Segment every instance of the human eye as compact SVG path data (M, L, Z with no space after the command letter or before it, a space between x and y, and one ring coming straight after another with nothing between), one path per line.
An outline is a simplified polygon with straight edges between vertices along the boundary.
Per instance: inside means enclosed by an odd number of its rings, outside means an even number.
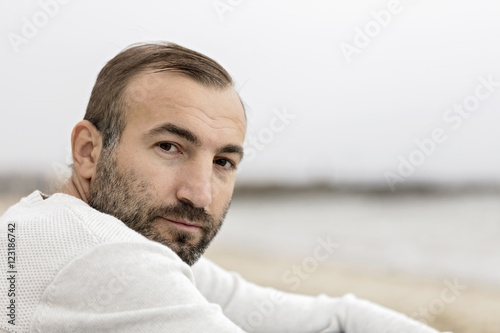
M174 144L169 142L161 142L157 144L158 148L163 152L168 153L176 153L180 151L178 147Z
M236 164L232 161L228 159L224 158L219 158L214 160L214 164L215 164L223 168L224 169L229 170L236 169Z

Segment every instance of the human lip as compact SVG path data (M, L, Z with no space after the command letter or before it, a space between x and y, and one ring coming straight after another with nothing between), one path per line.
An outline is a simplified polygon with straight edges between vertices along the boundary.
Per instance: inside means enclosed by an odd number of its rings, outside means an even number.
M160 217L163 219L177 226L178 227L183 228L187 230L193 231L197 230L201 228L201 224L187 220L171 219L173 218L164 217Z

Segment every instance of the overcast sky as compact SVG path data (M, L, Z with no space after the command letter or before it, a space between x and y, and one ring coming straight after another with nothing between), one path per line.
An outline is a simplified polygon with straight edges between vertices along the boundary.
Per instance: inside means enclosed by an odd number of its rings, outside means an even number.
M281 1L273 0L92 1L70 0L12 1L0 0L0 91L1 111L0 134L0 173L24 170L54 174L68 159L71 128L82 119L95 78L105 62L129 44L142 41L169 40L204 53L220 62L235 78L249 113L247 156L239 175L241 182L289 182L297 184L312 182L366 182L398 186L404 182L500 182L500 3L495 0L456 1L406 0Z

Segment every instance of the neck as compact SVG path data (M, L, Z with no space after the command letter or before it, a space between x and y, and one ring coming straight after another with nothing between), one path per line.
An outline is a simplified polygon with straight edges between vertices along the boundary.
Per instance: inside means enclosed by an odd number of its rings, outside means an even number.
M66 194L71 195L82 200L88 204L88 181L84 182L73 172L71 176L61 187L60 192Z

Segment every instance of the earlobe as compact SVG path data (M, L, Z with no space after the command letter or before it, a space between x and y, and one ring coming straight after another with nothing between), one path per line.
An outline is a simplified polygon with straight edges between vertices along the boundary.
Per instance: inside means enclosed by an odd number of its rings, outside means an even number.
M81 121L74 127L71 138L73 161L75 166L75 170L79 176L89 181L95 174L97 163L99 157L102 149L102 141L101 134L93 124L86 120Z

